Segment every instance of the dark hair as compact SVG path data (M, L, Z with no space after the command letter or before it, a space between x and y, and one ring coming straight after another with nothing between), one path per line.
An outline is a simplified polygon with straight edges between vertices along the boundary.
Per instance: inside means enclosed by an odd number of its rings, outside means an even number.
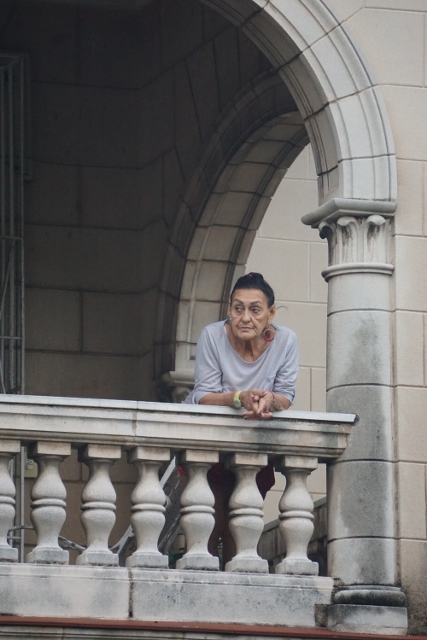
M267 299L268 307L274 306L275 299L274 292L270 285L265 280L261 273L251 272L239 278L234 285L230 297L230 301L231 301L236 290L241 289L247 289L251 290L254 289L261 290L265 295Z

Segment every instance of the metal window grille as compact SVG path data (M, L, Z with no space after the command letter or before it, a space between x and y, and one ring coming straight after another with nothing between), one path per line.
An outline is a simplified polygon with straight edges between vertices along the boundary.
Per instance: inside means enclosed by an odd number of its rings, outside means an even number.
M24 221L24 189L25 99L25 61L21 54L0 53L0 277L1 281L0 298L0 393L20 394L24 392L25 381L24 372L24 249L23 245Z

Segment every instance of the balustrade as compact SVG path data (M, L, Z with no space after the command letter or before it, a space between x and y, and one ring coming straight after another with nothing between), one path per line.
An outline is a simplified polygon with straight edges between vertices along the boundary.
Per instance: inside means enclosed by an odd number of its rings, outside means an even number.
M110 550L110 535L116 519L116 492L110 474L111 466L125 454L129 463L137 469L138 477L132 492L129 517L135 535L136 549L126 560L126 565L138 586L142 575L154 576L159 569L162 575L168 567L168 556L159 551L158 543L165 521L165 494L159 479L160 472L174 456L187 473L187 484L182 493L180 522L186 545L185 554L167 574L187 576L192 583L191 573L205 571L207 579L218 585L219 559L208 552L208 541L214 526L214 497L207 479L207 472L212 464L221 461L236 474L236 484L229 503L230 529L236 545L236 554L225 566L224 580L237 580L240 589L244 574L253 574L251 580L267 578L268 563L258 555L257 547L263 528L263 501L256 483L256 473L270 461L286 476L286 488L278 506L281 533L286 543L287 555L277 567L274 578L317 575L317 564L307 559L307 548L313 529L313 505L306 486L306 478L319 462L336 458L344 449L354 416L281 412L271 421L252 424L241 419L238 412L224 408L190 408L179 405L94 401L5 397L0 400L0 588L4 567L34 567L34 571L48 571L49 565L65 565L69 563L68 552L59 546L58 539L67 514L66 491L61 475L61 463L77 448L80 462L87 466L89 473L81 495L81 522L86 535L85 549L76 557L76 564L92 569L103 568L108 573L92 575L104 586L106 577L120 570L118 555ZM38 475L31 492L31 518L37 538L35 546L27 555L25 564L16 563L18 554L8 541L7 535L14 522L16 489L9 468L9 462L19 452L21 444L29 447L29 455L38 462ZM64 568L83 580L82 568L69 566ZM156 592L155 579L150 588Z
M214 570L219 568L219 560L208 552L207 548L210 535L214 527L214 497L207 480L207 470L215 463L219 461L217 452L195 451L187 451L181 456L180 461L188 471L188 483L181 496L181 525L185 536L187 547L187 553L176 563L177 569L197 569Z
M281 470L286 479L286 486L279 504L280 514L280 522L279 529L285 543L287 552L286 558L276 566L276 573L318 575L318 563L310 561L307 556L307 548L314 529L313 520L314 505L306 485L307 476L317 467L317 460L309 457L293 456L285 456L281 462Z
M262 466L266 466L268 462L268 456L264 454L251 454L237 453L232 456L230 465L236 476L236 486L231 496L229 506L230 530L236 545L237 555L225 565L226 571L235 572L251 572L259 573L268 572L268 562L260 558L257 552L257 547L263 528L263 500L256 483L256 475Z
M16 492L14 483L9 472L9 464L15 454L19 453L20 449L20 441L13 441L4 440L0 442L0 561L16 561L18 558L18 550L10 546L7 539L7 535L14 522L15 514L15 496Z
M71 444L59 442L37 442L30 446L29 451L30 456L38 462L39 474L31 492L31 519L37 534L37 545L27 556L27 562L62 564L68 563L68 552L59 548L58 537L66 518L66 490L59 473L59 463L71 453Z
M118 565L118 555L111 552L108 547L108 539L115 522L115 509L116 493L110 478L110 467L121 455L120 446L96 445L91 444L80 451L80 460L89 466L89 479L82 493L82 523L87 535L87 548L76 560L76 564L103 565Z
M159 470L163 462L170 461L170 450L152 447L136 447L129 452L129 461L133 462L139 471L139 480L131 496L132 506L131 522L137 541L137 549L126 561L127 567L168 568L168 556L161 553L158 549L158 540L165 523L165 503L166 497L159 480Z

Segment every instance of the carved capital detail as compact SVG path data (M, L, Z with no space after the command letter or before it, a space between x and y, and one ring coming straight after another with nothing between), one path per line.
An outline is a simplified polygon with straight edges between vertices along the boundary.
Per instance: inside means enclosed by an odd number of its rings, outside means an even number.
M378 214L373 214L369 216L342 216L336 219L323 220L319 225L319 235L328 240L329 254L329 267L321 273L327 280L333 276L347 273L370 272L391 275L394 268L390 261L391 220Z

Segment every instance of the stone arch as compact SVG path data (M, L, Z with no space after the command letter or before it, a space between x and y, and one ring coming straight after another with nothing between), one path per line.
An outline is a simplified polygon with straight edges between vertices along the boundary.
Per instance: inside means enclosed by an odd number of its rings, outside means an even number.
M195 347L202 327L212 320L226 317L229 293L232 283L238 275L243 274L254 237L272 197L285 172L308 142L307 134L298 114L290 112L274 118L267 122L251 135L243 146L224 168L206 204L194 234L187 256L179 304L176 340L176 367L179 371L192 370Z
M361 630L352 617L363 596L363 605L358 615L366 615L368 604L370 611L369 625L407 628L407 616L403 593L397 588L398 572L395 526L396 505L393 448L391 312L390 277L394 269L390 254L392 235L390 217L396 206L396 169L392 137L378 87L346 28L332 11L327 0L205 0L201 0L240 26L267 57L292 94L299 111L301 127L306 130L312 144L319 180L319 208L303 221L319 228L330 244L329 266L323 273L329 284L328 322L327 409L334 412L351 410L359 416L359 423L340 462L328 466L328 573L341 582L328 613L328 627ZM189 319L182 322L187 335L195 318L197 283L194 277L189 303ZM223 299L224 289L212 294L219 301ZM217 279L223 287L228 279L220 273ZM375 499L365 488L375 486ZM348 562L349 556L357 558L357 562ZM202 246L199 256L207 257ZM188 350L183 362L189 362ZM212 275L205 282L216 281Z
M200 0L240 27L265 55L290 90L301 114L311 142L319 178L319 199L321 204L333 198L386 201L394 203L396 196L396 176L394 146L386 112L380 93L368 65L349 32L326 0L293 0L285 5L279 0Z
M320 210L304 222L312 224L337 208L369 210L374 201L383 215L394 212L396 196L396 170L392 137L381 96L366 62L345 26L324 0L293 0L285 9L279 0L200 0L240 28L267 57L274 71L248 89L224 116L204 152L203 159L194 175L178 214L162 290L161 328L158 343L163 351L162 362L175 361L175 370L191 371L194 346L201 326L222 316L235 270L244 265L253 237L275 188L297 154L307 142L311 141L318 177ZM244 179L245 163L250 156L249 148L268 142L274 127L286 128L285 121L300 128L295 138L284 133L280 140L282 148L269 162L269 167L261 178L247 174L247 201L233 209L236 223L220 234L218 223L239 178ZM254 96L264 96L272 86L287 99L276 102L275 108L251 118L247 127L241 126ZM220 243L224 260L210 261L210 249ZM224 150L223 144L229 132L233 132L234 147ZM218 273L203 277L207 262L213 269L213 262ZM176 346L170 340L177 322ZM237 121L240 126L239 136L233 129ZM178 314L173 312L179 300ZM216 156L221 148L221 162Z
M182 198L171 232L166 265L163 274L157 339L158 363L163 363L163 372L167 362L179 360L178 369L186 368L199 334L203 317L222 316L236 265L244 266L256 230L274 193L286 170L308 142L306 130L291 95L278 75L270 72L262 74L241 91L237 98L221 116L213 134L204 147L197 167ZM214 255L218 240L222 245L221 255L217 260ZM212 268L219 278L211 278ZM175 340L178 317L179 335ZM181 333L186 324L186 334Z

